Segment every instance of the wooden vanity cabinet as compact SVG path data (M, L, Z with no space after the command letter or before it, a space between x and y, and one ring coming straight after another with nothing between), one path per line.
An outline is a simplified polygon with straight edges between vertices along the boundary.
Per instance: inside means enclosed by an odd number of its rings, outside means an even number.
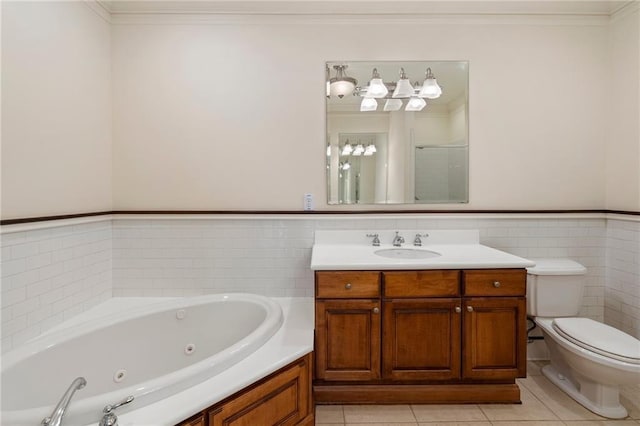
M459 379L461 370L461 314L459 280L460 271L391 271L382 273L384 285L383 295L382 360L383 378L393 380L442 380Z
M376 272L333 272L329 273L317 272L316 277L315 348L315 378L324 380L345 381L366 381L380 378L380 343L381 313L379 297L380 293L380 274Z
M526 270L469 270L463 272L464 295L463 300L464 327L463 334L463 377L473 379L485 379L489 380L512 379L519 377L526 377Z
M524 269L496 269L490 270L362 271L316 271L316 304L315 375L314 392L319 403L519 402L520 393L514 378L526 376L526 273Z

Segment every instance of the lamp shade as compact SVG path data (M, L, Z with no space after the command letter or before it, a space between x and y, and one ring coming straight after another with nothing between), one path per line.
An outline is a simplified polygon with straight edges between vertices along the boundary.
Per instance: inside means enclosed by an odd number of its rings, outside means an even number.
M383 98L388 94L388 90L380 76L376 68L373 68L372 79L370 80L368 88L366 92L366 97L379 98Z
M377 108L377 104L378 106L376 99L369 97L364 97L361 102L360 111L375 111Z
M400 78L397 82L396 87L392 95L393 98L406 98L414 95L414 89L406 75L404 70L402 67L400 73Z
M405 108L405 111L421 111L426 105L426 101L423 99L417 96L412 96L408 102Z
M383 108L384 111L398 111L402 106L402 100L398 99L387 99Z
M354 156L358 156L362 155L365 151L365 149L364 145L360 144L357 144L352 154Z
M432 73L431 68L427 68L426 75L423 85L420 91L419 96L424 97L430 99L435 99L441 96L442 92L441 88L438 84L436 79Z
M344 96L352 94L358 81L354 78L346 76L345 69L349 66L345 65L335 65L333 67L336 71L336 77L330 79L330 96L336 96L339 98L343 98Z

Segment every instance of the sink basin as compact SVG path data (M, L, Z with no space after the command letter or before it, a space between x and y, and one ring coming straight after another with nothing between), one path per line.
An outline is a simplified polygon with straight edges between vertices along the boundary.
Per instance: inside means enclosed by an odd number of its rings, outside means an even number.
M441 256L441 254L433 251L423 249L411 248L390 248L388 249L381 249L374 252L377 255L383 257L397 259L423 259L436 257Z

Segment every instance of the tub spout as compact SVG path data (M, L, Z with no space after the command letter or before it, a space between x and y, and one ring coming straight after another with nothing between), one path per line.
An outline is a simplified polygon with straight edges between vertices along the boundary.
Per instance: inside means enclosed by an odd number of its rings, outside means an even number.
M71 401L71 399L76 391L85 387L87 383L84 377L77 377L68 388L50 416L43 419L40 425L47 426L58 426L62 425L62 420L67 408Z

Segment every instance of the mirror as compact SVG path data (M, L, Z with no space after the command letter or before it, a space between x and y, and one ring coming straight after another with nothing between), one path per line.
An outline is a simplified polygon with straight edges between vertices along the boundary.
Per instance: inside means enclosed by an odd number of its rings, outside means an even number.
M468 203L468 61L385 61L369 62L326 62L326 112L327 134L326 156L328 204L389 204Z

